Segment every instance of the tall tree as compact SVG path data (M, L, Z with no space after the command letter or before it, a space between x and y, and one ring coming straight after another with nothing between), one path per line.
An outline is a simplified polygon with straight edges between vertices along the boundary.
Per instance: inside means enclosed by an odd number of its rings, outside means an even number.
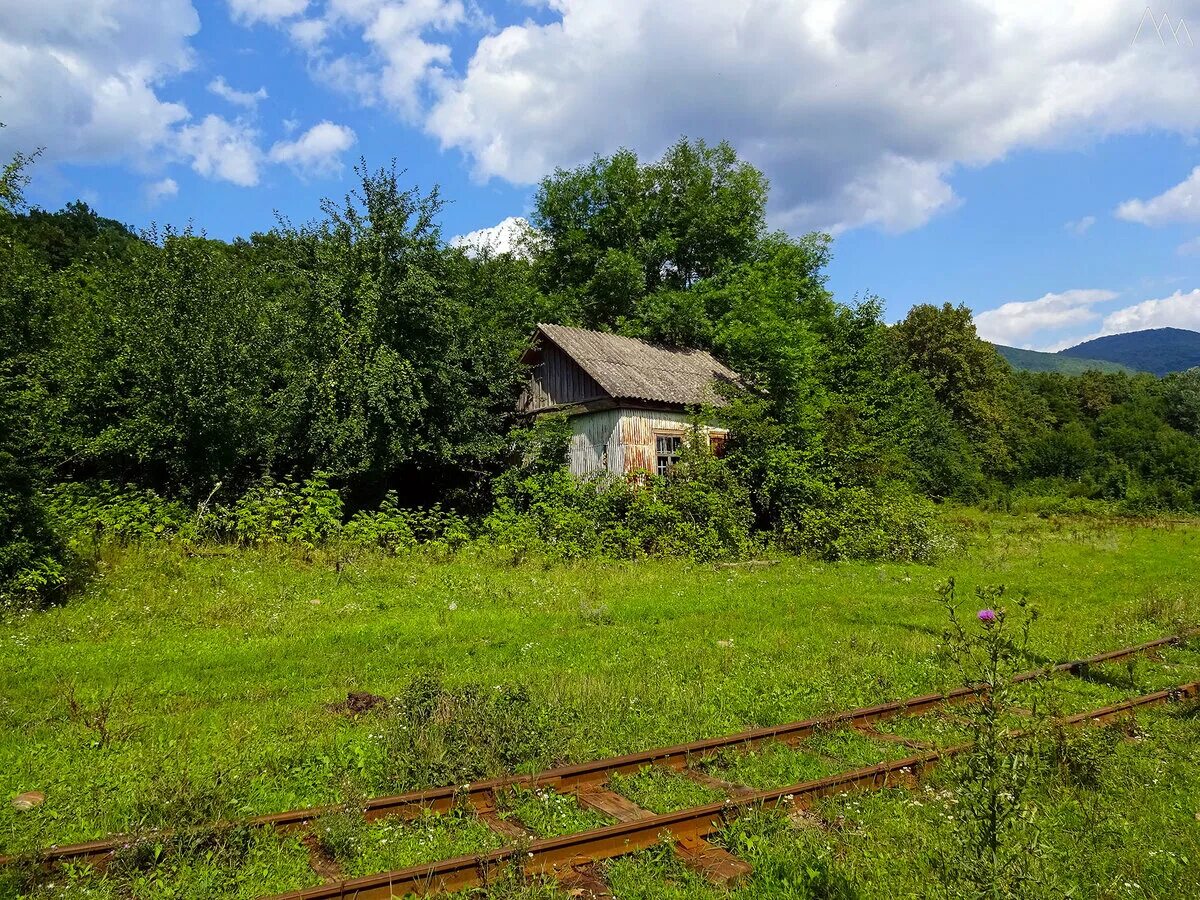
M709 147L704 141L679 140L658 161L642 166L634 152L623 150L573 170L559 170L543 181L536 196L533 223L545 242L537 264L544 290L560 297L564 315L588 327L655 332L654 298L659 291L680 292L732 265L750 260L764 231L767 184L761 172L739 159L728 142ZM671 338L675 335L657 333L650 336Z
M436 189L428 193L401 188L395 167L371 172L360 165L361 188L340 203L324 202L324 220L303 228L282 227L274 234L285 254L296 293L292 305L299 324L294 355L306 365L299 389L299 413L291 440L294 456L307 468L320 468L342 477L381 481L408 474L410 493L427 500L434 491L460 485L497 454L514 405L517 386L515 320L497 313L496 291L526 291L519 274L501 262L473 261L443 245L437 223L443 202ZM527 339L529 323L520 322L521 340Z
M970 309L965 306L946 303L939 307L928 303L914 306L903 321L894 326L892 333L898 359L922 377L936 398L963 427L993 471L1008 471L1015 462L1011 439L1016 437L1012 411L1013 394L1016 389L1004 362L992 346L978 337Z
M36 381L30 375L31 364L46 348L45 270L32 253L8 234L8 227L24 204L23 189L28 180L26 169L37 155L19 154L0 171L0 299L0 607L13 603L30 603L56 594L66 583L67 549L52 529L37 492L41 478L29 425L40 398Z

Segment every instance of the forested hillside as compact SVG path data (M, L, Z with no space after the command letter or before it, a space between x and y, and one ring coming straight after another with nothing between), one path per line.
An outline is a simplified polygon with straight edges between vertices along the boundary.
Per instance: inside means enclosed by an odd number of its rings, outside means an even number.
M1072 375L1078 375L1088 371L1111 372L1122 372L1133 374L1135 370L1119 363L1104 360L1084 358L1049 352L1036 351L996 344L995 349L1009 364L1014 370L1033 372L1055 372Z
M440 192L404 186L401 172L360 168L360 189L315 211L314 220L227 242L172 228L136 234L79 203L53 214L22 205L23 158L6 169L0 227L0 416L0 577L7 602L29 602L64 590L87 553L83 533L244 542L355 540L384 549L408 540L486 540L518 552L737 555L760 546L830 557L927 558L938 551L928 503L942 499L1007 504L1031 497L1110 504L1112 510L1196 509L1200 503L1200 376L1014 374L975 330L967 308L920 306L889 330L876 298L850 303L831 296L823 273L833 246L825 234L791 237L766 227L767 182L726 144L681 141L655 162L624 152L548 176L537 191L529 245L521 255L475 255L449 245L439 230ZM531 430L512 413L522 374L517 358L538 321L567 323L714 351L752 385L723 413L734 430L724 460L693 448L671 476L636 489L623 482L580 486L561 470L562 430L551 421Z
M1178 328L1158 328L1100 337L1061 351L1061 356L1091 358L1118 363L1137 370L1151 372L1160 376L1183 371L1200 365L1200 333Z

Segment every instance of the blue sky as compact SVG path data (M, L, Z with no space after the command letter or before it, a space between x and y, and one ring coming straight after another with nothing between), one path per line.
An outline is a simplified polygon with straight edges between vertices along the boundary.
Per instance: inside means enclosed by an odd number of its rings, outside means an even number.
M1191 22L1200 41L1200 1L1161 8L1104 0L1053 5L992 2L875 4L853 0L732 4L717 0L567 0L479 4L461 0L52 0L19 6L0 2L0 153L44 147L28 197L49 209L80 196L101 212L135 226L188 223L222 239L270 228L277 212L299 222L316 216L321 196L339 196L352 186L359 156L375 167L395 158L415 185L440 184L449 203L442 223L448 238L527 213L535 180L552 169L627 145L650 159L681 134L731 142L772 179L771 224L796 233L819 227L837 235L829 283L841 299L876 292L895 320L916 302L965 302L975 310L981 334L999 341L1043 350L1099 334L1167 325L1200 329L1200 113L1200 53L1185 26Z

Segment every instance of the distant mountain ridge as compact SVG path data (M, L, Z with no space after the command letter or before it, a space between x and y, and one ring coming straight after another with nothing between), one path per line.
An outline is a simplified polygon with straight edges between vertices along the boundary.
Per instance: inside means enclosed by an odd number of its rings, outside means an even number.
M1097 359L1078 358L1057 353L1035 351L994 344L995 349L1009 364L1014 370L1034 372L1056 372L1069 375L1078 375L1086 371L1121 372L1132 374L1134 370L1119 363Z
M1150 372L1159 376L1200 366L1200 332L1167 327L1106 336L1087 341L1059 352L1061 356L1096 359L1119 363L1135 370Z
M1027 350L995 344L996 351L1015 369L1023 371L1079 374L1091 370L1106 372L1149 372L1160 377L1200 365L1200 332L1168 327L1100 337L1054 353Z

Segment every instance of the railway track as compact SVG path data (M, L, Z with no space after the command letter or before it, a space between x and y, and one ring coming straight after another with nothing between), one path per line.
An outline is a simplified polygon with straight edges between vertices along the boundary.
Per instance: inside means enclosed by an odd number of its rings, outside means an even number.
M412 894L427 895L485 885L504 877L510 868L517 866L522 874L552 878L570 885L589 879L582 866L649 848L668 835L683 858L719 881L731 881L750 867L704 840L739 815L756 808L786 806L804 808L811 800L850 791L914 785L922 772L941 761L970 749L971 744L960 744L803 783L745 794L725 801L661 815L632 816L615 825L564 836L536 840L524 846L508 846L486 854L458 857L277 895L262 900L380 900ZM1065 726L1108 721L1142 708L1200 695L1200 682L1192 682L1058 720ZM596 897L609 896L597 888L584 888L580 891Z
M588 876L578 870L581 860L595 861L650 846L669 831L682 858L718 881L733 880L746 872L747 866L704 838L745 809L782 802L785 797L792 803L846 790L911 781L921 770L965 748L929 749L910 757L776 790L758 791L719 781L695 767L699 761L723 751L751 749L769 743L798 744L822 730L853 727L872 737L882 737L871 724L900 716L918 715L980 695L982 687L962 687L943 694L931 694L740 733L546 770L532 775L503 777L475 783L373 798L364 804L363 813L368 822L390 817L410 819L427 812L444 813L456 807L470 807L481 820L508 841L519 840L526 856L520 862L525 871L580 883L583 894L589 890ZM487 883L512 866L515 844L489 853L329 884L279 896L274 900L316 900L320 898L370 898L448 890ZM568 836L535 840L498 815L498 798L513 787L573 794L581 804L618 820L616 825ZM724 803L663 815L647 812L604 786L613 775L635 773L649 766L671 769L731 796ZM103 867L123 848L147 835L117 835L90 842L50 847L39 852L42 864L83 863ZM1014 681L1025 682L1052 674L1077 674L1089 668L1182 642L1190 634L1177 634L1016 675ZM289 831L306 828L322 815L345 810L340 804L264 815L231 823ZM1188 684L1169 692L1159 692L1072 719L1103 718L1182 694L1196 695L1200 684ZM0 866L13 860L0 857Z

